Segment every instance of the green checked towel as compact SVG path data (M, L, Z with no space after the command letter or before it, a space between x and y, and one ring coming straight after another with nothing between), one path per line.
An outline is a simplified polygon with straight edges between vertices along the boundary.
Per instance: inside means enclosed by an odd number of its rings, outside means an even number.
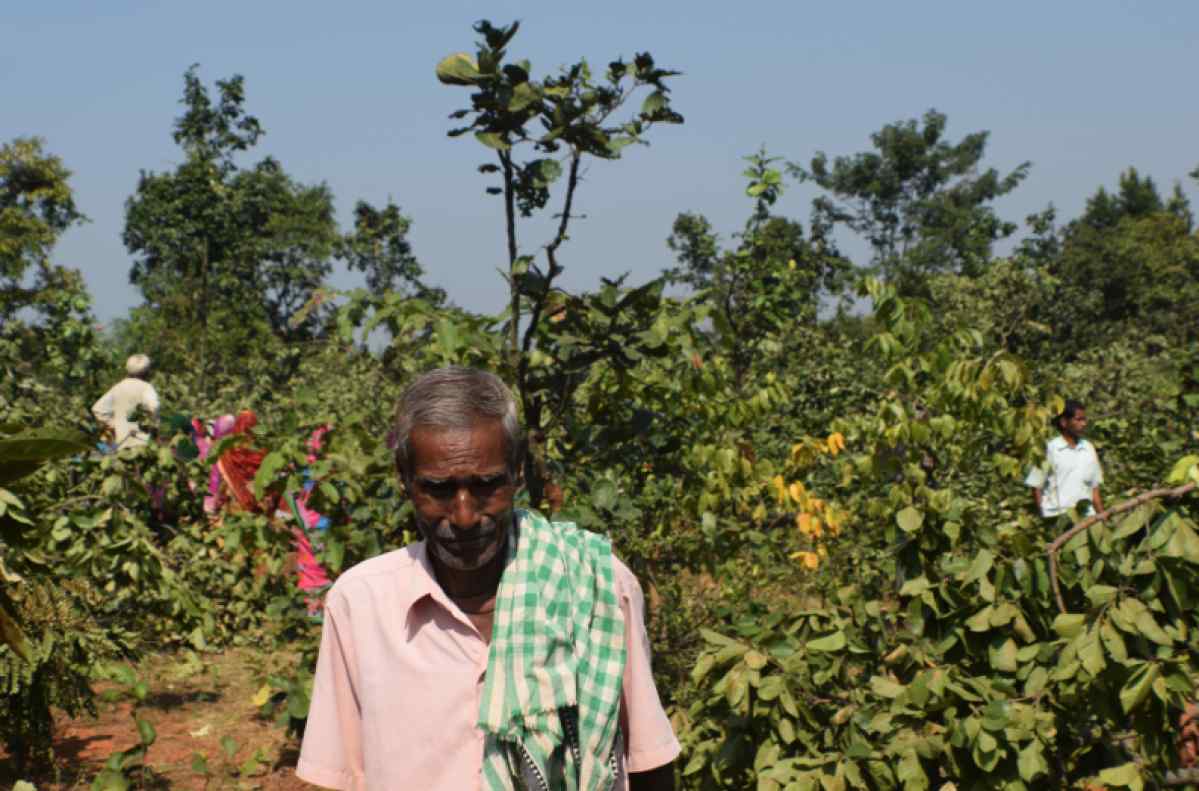
M539 791L608 791L615 783L615 757L625 656L623 615L616 596L611 548L608 539L566 523L551 523L536 512L517 510L507 546L507 563L498 589L492 639L477 725L485 734L483 765L484 788L490 791L513 791L529 788Z

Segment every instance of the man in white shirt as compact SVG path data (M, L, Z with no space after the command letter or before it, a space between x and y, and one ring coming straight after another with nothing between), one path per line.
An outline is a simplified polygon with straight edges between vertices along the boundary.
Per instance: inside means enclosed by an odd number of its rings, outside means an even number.
M1045 462L1029 472L1024 484L1032 488L1034 499L1043 517L1049 519L1068 512L1080 503L1079 511L1087 515L1103 511L1099 488L1103 481L1101 466L1094 446L1083 437L1087 426L1087 417L1083 405L1070 399L1056 421L1060 435L1047 442Z
M147 413L151 420L157 421L159 406L159 399L154 387L147 381L151 366L150 358L143 354L136 354L128 358L126 365L127 377L116 384L93 405L91 410L97 421L112 433L114 446L117 450L145 445L149 437L138 424L128 419L139 406Z

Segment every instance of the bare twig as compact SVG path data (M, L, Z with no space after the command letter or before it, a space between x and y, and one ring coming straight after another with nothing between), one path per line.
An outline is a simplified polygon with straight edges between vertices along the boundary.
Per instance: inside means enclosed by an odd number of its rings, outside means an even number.
M1174 488L1164 487L1153 489L1079 522L1047 545L1046 550L1049 560L1049 569L1051 582L1060 613L1067 612L1056 571L1056 557L1062 546L1077 534L1087 529L1092 525L1133 509L1149 501L1165 498L1176 498L1196 489L1197 485L1194 481Z
M511 308L510 343L511 364L515 369L519 363L519 330L520 292L514 269L518 254L518 248L516 235L514 169L510 155L501 150L498 154L503 173L507 244L508 248Z

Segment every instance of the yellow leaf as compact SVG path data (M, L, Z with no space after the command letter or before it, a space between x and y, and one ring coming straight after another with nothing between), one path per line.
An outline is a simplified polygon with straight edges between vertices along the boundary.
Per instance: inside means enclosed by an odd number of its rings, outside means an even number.
M789 558L800 561L804 567L810 570L814 570L818 568L820 560L816 553L807 551L799 551L794 553Z
M825 516L825 523L831 535L838 536L845 517L844 513L831 507L827 509Z
M835 432L830 434L827 441L828 452L835 456L839 452L845 448L845 441L843 435L839 432Z
M787 488L784 480L781 475L778 475L773 478L771 482L775 489L777 501L781 505L786 505Z
M257 691L252 700L252 704L256 707L261 707L267 703L271 696L271 689L269 685L265 684Z
M796 502L800 501L805 491L803 484L800 482L795 482L789 485L788 491L792 499Z
M796 521L799 531L806 536L811 536L813 531L812 524L812 515L805 512L799 514Z

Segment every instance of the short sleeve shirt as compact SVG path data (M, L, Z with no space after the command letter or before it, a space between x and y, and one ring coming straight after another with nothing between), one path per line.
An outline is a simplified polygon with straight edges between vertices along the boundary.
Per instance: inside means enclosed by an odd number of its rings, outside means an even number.
M326 598L324 626L308 720L297 770L299 778L330 788L363 791L418 789L425 791L467 791L481 788L483 733L476 726L488 655L488 644L435 580L423 541L361 563L340 577ZM628 789L628 773L650 770L672 761L681 750L654 686L650 664L650 647L644 624L644 599L639 583L626 566L614 558L614 576L625 623L627 657L623 683L621 724L625 737L625 754L618 757L618 790Z
M1046 458L1043 466L1032 468L1025 481L1026 485L1041 490L1041 511L1043 517L1050 518L1066 512L1082 501L1090 501L1093 490L1102 484L1103 476L1096 450L1088 440L1082 438L1072 447L1063 437L1058 436L1048 442L1046 448Z

